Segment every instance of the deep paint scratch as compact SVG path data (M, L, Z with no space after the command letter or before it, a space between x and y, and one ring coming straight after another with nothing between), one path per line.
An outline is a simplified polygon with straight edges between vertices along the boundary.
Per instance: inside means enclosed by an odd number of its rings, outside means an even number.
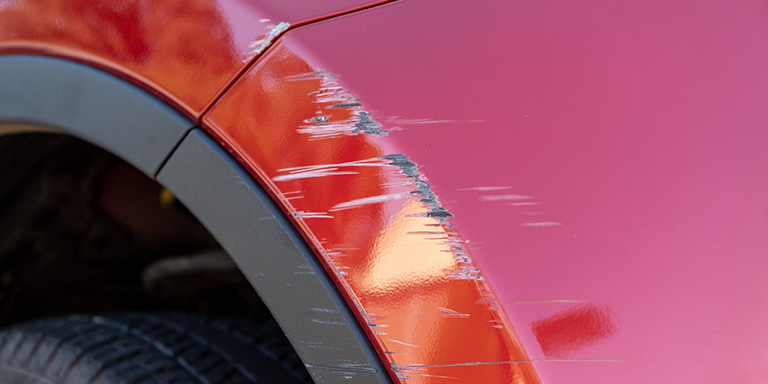
M411 192L420 196L420 201L431 207L430 211L425 216L437 218L444 224L446 219L454 216L440 205L436 195L434 194L430 185L425 181L423 176L418 170L418 166L406 156L402 154L389 154L381 157L388 160L390 165L398 167L403 174L410 178L412 182L417 189Z
M351 167L383 167L385 164L380 158L369 159L343 163L314 165L280 169L277 171L285 174L273 177L272 180L280 182L300 179L322 177L342 175L356 175L358 171L341 171L340 168Z
M415 188L411 193L418 196L420 201L429 207L429 211L419 215L437 219L439 223L445 227L448 232L436 232L435 234L441 234L447 236L443 244L448 246L458 266L455 270L446 271L448 278L459 280L482 280L483 276L480 270L469 255L465 248L465 241L454 230L453 226L448 219L452 218L453 214L443 207L423 174L419 170L419 166L403 154L389 154L381 157L388 161L389 165L397 167L401 173L409 180Z
M483 120L442 120L421 118L417 119L409 119L403 118L396 117L387 119L387 122L392 124L409 125L417 125L440 124L447 124L460 123L464 124L469 123L483 123L487 121Z
M373 120L368 112L360 111L357 115L357 120L355 123L355 129L353 133L361 132L361 133L374 135L383 136L387 135L387 131L382 130L382 125Z
M488 365L503 365L508 364L531 363L556 362L557 363L642 363L642 361L632 360L608 359L522 359L520 360L496 361L483 361L456 363L440 364L429 365L423 364L399 364L396 369L402 371L415 369L416 370L421 370L429 368L452 367Z
M243 57L243 63L247 63L255 57L264 52L267 48L271 46L276 38L290 27L290 23L286 22L281 22L273 26L268 26L269 31L248 45L248 50ZM259 21L262 22L269 19L263 19Z
M477 197L480 201L499 203L512 207L532 207L540 204L535 197L527 195L517 194L506 193L502 194L493 194L481 195ZM543 228L561 226L564 224L556 221L537 221L533 222L520 222L519 226L531 228ZM480 186L476 187L459 189L457 190L462 191L494 192L507 190L513 188L508 186ZM541 212L521 212L525 215L541 215Z
M417 348L419 347L416 345L411 344L396 340L392 339L387 339L391 342L395 342L394 343L410 347Z
M526 227L544 227L561 226L562 224L563 223L553 222L530 222L528 223L522 223L519 225Z
M380 158L369 159L343 163L313 165L280 169L277 171L285 174L273 177L272 180L280 182L300 179L322 177L342 175L355 175L359 172L350 170L343 171L339 168L360 167L381 167L386 164Z
M478 187L466 188L458 189L458 191L479 191L483 192L488 191L494 191L510 189L513 188L510 186L482 186Z
M526 354L506 314L488 305L475 303L481 297L495 297L489 284L483 280L465 242L454 227L450 208L442 205L427 178L420 173L418 165L403 155L383 156L397 151L397 142L365 133L378 129L367 120L380 124L375 111L362 110L364 103L340 89L317 89L321 81L305 79L312 66L285 46L279 41L248 74L247 80L240 81L232 89L234 104L221 103L205 119L222 125L210 125L223 135L255 170L262 174L270 190L277 191L284 209L289 212L330 213L334 219L308 219L292 216L294 223L338 287L349 308L353 311L382 360L408 364L422 364L485 360L527 359ZM494 382L493 378L510 377L530 383L540 383L532 365L455 370L456 376L479 382ZM398 192L407 193L408 199L361 207L356 210L331 213L334 204L377 195L387 195ZM254 126L271 127L263 138L249 129L232 129L225 117L247 112L254 118ZM472 348L461 348L462 334L451 329L471 329L476 343ZM399 351L405 347L386 339L391 338L422 347L409 349L410 355L382 355L390 350ZM441 316L438 306L448 307L471 317L455 319ZM337 121L357 121L340 132L328 132L326 125ZM322 321L333 321L336 317L318 311L303 315ZM487 319L503 319L504 330L491 329ZM269 106L273 96L291 101L290 105ZM383 336L367 323L387 325L388 336ZM413 230L442 231L447 235L410 234ZM417 258L426 267L413 269L407 263ZM371 312L388 315L384 321L375 319ZM334 361L323 368L336 370L339 361ZM279 192L286 189L294 193L284 198ZM344 252L342 248L358 248L360 252ZM325 133L331 133L327 140L319 140ZM276 78L288 73L300 76ZM444 373L438 369L421 373ZM326 325L331 333L335 325ZM394 382L400 382L390 370ZM395 131L387 125L382 130ZM299 129L317 129L303 132Z
M337 204L329 210L334 211L355 208L366 205L372 204L376 204L381 203L386 201L402 199L407 197L410 195L406 193L395 193L393 194L374 196L352 200L347 202Z
M286 175L274 177L273 180L276 181L285 181L301 179L307 178L324 177L338 175L353 175L357 172L342 172L335 168L329 168L327 169L315 170L311 171L301 172L297 172Z
M328 214L329 213L321 212L311 212L297 211L296 213L295 211L295 216L303 219L318 218L324 218L333 219L333 216Z
M361 102L354 94L340 86L336 80L337 76L327 71L320 71L287 77L289 81L320 81L320 89L310 94L315 97L315 104L319 104L315 115L304 120L305 125L298 127L298 132L310 135L310 139L325 139L338 137L344 135L354 135L359 134L385 136L389 133L370 113L364 110ZM334 112L329 114L329 110L347 110L348 114Z
M437 269L437 274L448 280L471 280L481 297L491 298L495 297L467 248L467 243L455 229L451 219L455 216L439 200L437 195L415 162L402 153L392 153L379 157L333 164L322 164L279 169L278 174L272 178L275 182L328 177L337 177L341 180L347 175L356 177L368 174L359 167L393 167L400 176L387 178L380 186L381 194L373 196L358 195L348 201L339 202L331 207L298 215L299 220L335 215L337 211L352 209L399 199L415 199L423 205L404 217L427 217L435 220L429 223L413 220L426 226L424 231L409 231L408 234L426 240L438 247L437 251L449 253L455 261ZM308 94L313 100L314 115L304 117L296 129L299 134L308 135L308 141L340 138L358 135L387 136L389 132L399 130L397 126L385 128L371 112L365 110L362 102L353 94L339 85L335 75L323 70L284 78L289 81L319 81L321 88ZM384 352L389 356L402 353L401 347L419 348L407 338L386 339L388 330L392 336L399 333L391 328L389 322L369 312L375 308L366 308L357 297L351 297L373 335L383 341L388 340L389 347L383 342ZM421 376L448 379L457 379L449 376L430 375L425 370L430 366L406 365L399 368L393 363L393 370L397 377L406 380L411 376ZM492 191L502 191L512 187L476 187L481 192L491 192L489 200L505 203L532 201L531 197L498 193L494 195ZM462 312L444 307L437 307L439 320L453 322L472 322L476 317L462 308ZM349 267L339 266L333 259L347 256L338 248L329 250L322 248L335 273L345 279L349 274ZM425 124L453 123L458 121L417 119L408 121L402 120L395 123L416 125ZM502 307L490 304L485 308L505 316ZM489 325L500 329L507 328L504 322ZM408 354L412 354L418 349L410 349ZM433 322L438 320L423 318Z
M470 317L470 314L461 313L447 308L441 307L436 308L441 312L441 316L443 317L450 318L466 318Z

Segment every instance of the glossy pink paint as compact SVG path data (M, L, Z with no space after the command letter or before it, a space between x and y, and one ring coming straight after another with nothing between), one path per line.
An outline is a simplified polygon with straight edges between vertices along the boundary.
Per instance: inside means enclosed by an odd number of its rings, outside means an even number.
M369 140L385 153L403 153L417 165L442 203L454 216L451 220L486 277L544 383L759 383L768 380L764 362L768 356L768 278L768 128L768 22L768 5L758 1L656 1L576 3L565 1L471 3L447 0L438 8L423 2L402 2L294 30L285 42L313 68L337 74L337 83L358 97L389 135ZM589 313L571 317L584 331L582 336L564 333L542 344L535 334L543 322L562 320L587 305L609 318L607 328L592 327ZM547 356L553 345L567 346ZM304 195L328 191L301 190Z

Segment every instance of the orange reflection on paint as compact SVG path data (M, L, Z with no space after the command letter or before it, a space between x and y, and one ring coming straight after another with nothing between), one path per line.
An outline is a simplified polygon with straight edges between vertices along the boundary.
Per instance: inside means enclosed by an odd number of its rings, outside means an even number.
M353 308L361 309L358 317L383 360L390 362L392 379L397 382L422 383L441 382L449 378L459 382L532 384L539 381L502 310L490 304L497 301L465 247L462 238L449 221L451 216L440 204L418 168L405 154L386 153L383 146L397 133L388 134L353 94L335 84L333 75L314 68L290 49L284 41L274 47L203 119L205 127L229 146L280 201L284 210L294 218Z
M0 49L13 50L20 46L26 52L63 55L129 71L135 76L168 92L165 96L190 112L199 113L210 99L242 66L232 41L230 27L219 11L217 2L212 0L171 0L159 2L134 0L112 1L72 0L64 1L40 0L0 2Z
M445 283L446 275L445 271L456 269L456 262L451 253L445 250L441 243L445 242L447 234L442 227L435 228L429 227L436 221L430 217L417 216L425 211L423 204L411 198L405 198L402 209L390 221L386 229L377 240L372 251L373 257L360 284L362 296L375 295L397 296L418 289L428 290L437 285Z

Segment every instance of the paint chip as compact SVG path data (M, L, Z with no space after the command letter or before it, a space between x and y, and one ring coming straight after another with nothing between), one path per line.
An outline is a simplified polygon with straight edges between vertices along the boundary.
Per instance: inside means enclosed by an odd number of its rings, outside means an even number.
M252 59L265 51L269 47L270 47L276 38L290 27L290 23L286 22L281 22L276 25L271 27L269 31L258 39L247 46L249 50L243 59L243 62L248 62ZM258 21L262 22L269 21L269 19L261 19Z

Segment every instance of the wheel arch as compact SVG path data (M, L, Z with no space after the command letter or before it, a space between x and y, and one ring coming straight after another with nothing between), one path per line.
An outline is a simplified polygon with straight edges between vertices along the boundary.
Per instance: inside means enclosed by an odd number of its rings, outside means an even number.
M173 192L211 233L235 261L285 332L315 381L319 383L347 382L352 377L357 382L390 382L387 373L349 307L296 229L258 184L219 144L180 113L154 96L132 84L99 70L63 59L28 55L0 56L0 135L19 132L50 131L66 133L92 143L120 157Z

